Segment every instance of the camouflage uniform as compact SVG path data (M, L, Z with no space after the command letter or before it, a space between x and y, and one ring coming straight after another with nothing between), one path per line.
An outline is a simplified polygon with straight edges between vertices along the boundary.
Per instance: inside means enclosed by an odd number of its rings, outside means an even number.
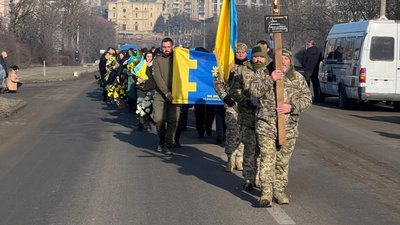
M307 84L304 78L301 74L294 70L292 65L290 70L285 74L284 81L284 98L286 103L291 105L291 113L285 114L286 128L286 133L287 143L281 147L277 143L277 132L276 101L274 83L271 76L266 76L263 74L256 74L250 86L250 93L260 99L260 106L257 113L256 131L258 144L260 149L261 157L260 174L262 195L259 203L264 199L272 200L273 195L275 199L279 199L278 194L283 194L288 182L288 175L289 161L293 152L298 134L298 127L299 115L312 104L312 97ZM291 53L287 51L283 51L283 55L287 55L291 57ZM288 204L288 200L285 194L285 198Z
M234 86L231 91L233 97L238 104L238 123L241 129L241 139L244 145L243 168L243 172L244 180L250 182L254 186L256 178L257 170L257 159L259 152L256 142L255 123L255 113L257 105L257 99L250 96L249 90L250 84L253 78L256 73L260 73L264 75L269 74L267 68L265 67L255 70L250 62L248 62L238 68L238 74L235 78Z
M237 105L230 107L224 103L224 106L226 111L225 122L227 127L226 131L225 152L228 158L228 163L226 171L230 171L235 168L242 171L243 165L242 167L243 157L243 145L240 141L239 128L237 121ZM230 84L226 84L218 75L214 82L214 87L217 93L221 99L224 99L228 94L230 88Z

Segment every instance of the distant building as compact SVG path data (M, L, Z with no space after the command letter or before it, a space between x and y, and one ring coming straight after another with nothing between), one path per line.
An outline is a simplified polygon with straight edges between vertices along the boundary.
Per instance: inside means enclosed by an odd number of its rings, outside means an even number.
M236 0L236 5L247 6L248 8L266 6L271 6L272 2L272 0ZM222 0L214 0L214 12L215 18L218 18L221 10Z
M134 0L120 0L116 1L110 1L107 3L108 15L108 20L116 25L117 34L119 38L136 39L140 39L144 34L152 32L155 25L156 21L163 11L163 0L144 1Z
M204 20L212 18L214 15L214 0L199 0L195 1L185 0L164 0L164 6L163 15L166 19L170 16L179 15L183 15L194 21Z

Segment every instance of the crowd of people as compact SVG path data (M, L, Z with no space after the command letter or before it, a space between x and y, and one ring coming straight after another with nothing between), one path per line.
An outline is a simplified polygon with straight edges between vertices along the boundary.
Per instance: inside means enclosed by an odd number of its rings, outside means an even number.
M296 139L298 135L298 123L300 114L312 104L312 97L309 86L310 80L314 83L313 78L315 65L307 67L306 78L294 69L292 54L287 48L282 50L282 69L276 69L274 62L275 56L266 41L261 40L252 48L250 60L247 58L248 48L245 43L237 43L235 50L235 67L231 70L228 80L224 80L218 73L215 77L214 88L225 105L207 105L195 104L194 109L198 138L204 138L205 135L212 136L212 126L215 120L217 142L224 147L227 158L226 172L231 172L235 169L242 172L243 178L243 188L247 191L251 191L255 188L259 188L261 192L259 203L261 207L271 207L273 201L279 204L289 204L289 199L285 193L285 189L288 183L289 162L295 147ZM160 48L122 51L118 52L113 48L108 48L101 58L99 66L100 73L99 82L103 88L103 100L113 102L118 105L127 104L138 116L138 131L148 131L153 123L156 127L159 140L156 151L168 155L173 155L174 148L181 148L180 135L186 128L188 109L191 105L181 105L173 104L172 87L173 71L172 73L174 44L171 38L163 38ZM286 142L281 145L278 139L277 114L283 114L286 122ZM276 81L284 81L284 103L277 106L276 97ZM140 57L146 63L145 76L138 74ZM313 57L314 52L309 51L305 64L317 63ZM208 51L203 48L196 48L197 51Z

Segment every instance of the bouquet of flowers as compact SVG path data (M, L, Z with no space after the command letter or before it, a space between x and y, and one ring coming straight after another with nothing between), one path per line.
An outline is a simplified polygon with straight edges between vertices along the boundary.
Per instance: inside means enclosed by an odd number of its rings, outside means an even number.
M137 107L136 114L143 118L146 117L150 117L151 114L153 110L153 100L154 102L151 92L147 92L145 97L141 97L137 98Z
M124 106L126 102L126 93L124 85L117 82L113 83L115 84L109 86L107 90L107 94L110 99L112 99L113 103L114 103L120 108L124 107Z

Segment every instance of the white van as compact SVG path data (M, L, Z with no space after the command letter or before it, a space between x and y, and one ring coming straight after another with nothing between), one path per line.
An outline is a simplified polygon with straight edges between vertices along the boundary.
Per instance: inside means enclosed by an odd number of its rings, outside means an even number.
M382 101L393 104L396 108L400 107L400 21L381 19L383 20L372 20L334 25L330 31L327 38L324 53L324 58L320 65L319 76L321 92L321 97L330 96L339 96L339 107L343 108L348 106L353 101L375 102Z

